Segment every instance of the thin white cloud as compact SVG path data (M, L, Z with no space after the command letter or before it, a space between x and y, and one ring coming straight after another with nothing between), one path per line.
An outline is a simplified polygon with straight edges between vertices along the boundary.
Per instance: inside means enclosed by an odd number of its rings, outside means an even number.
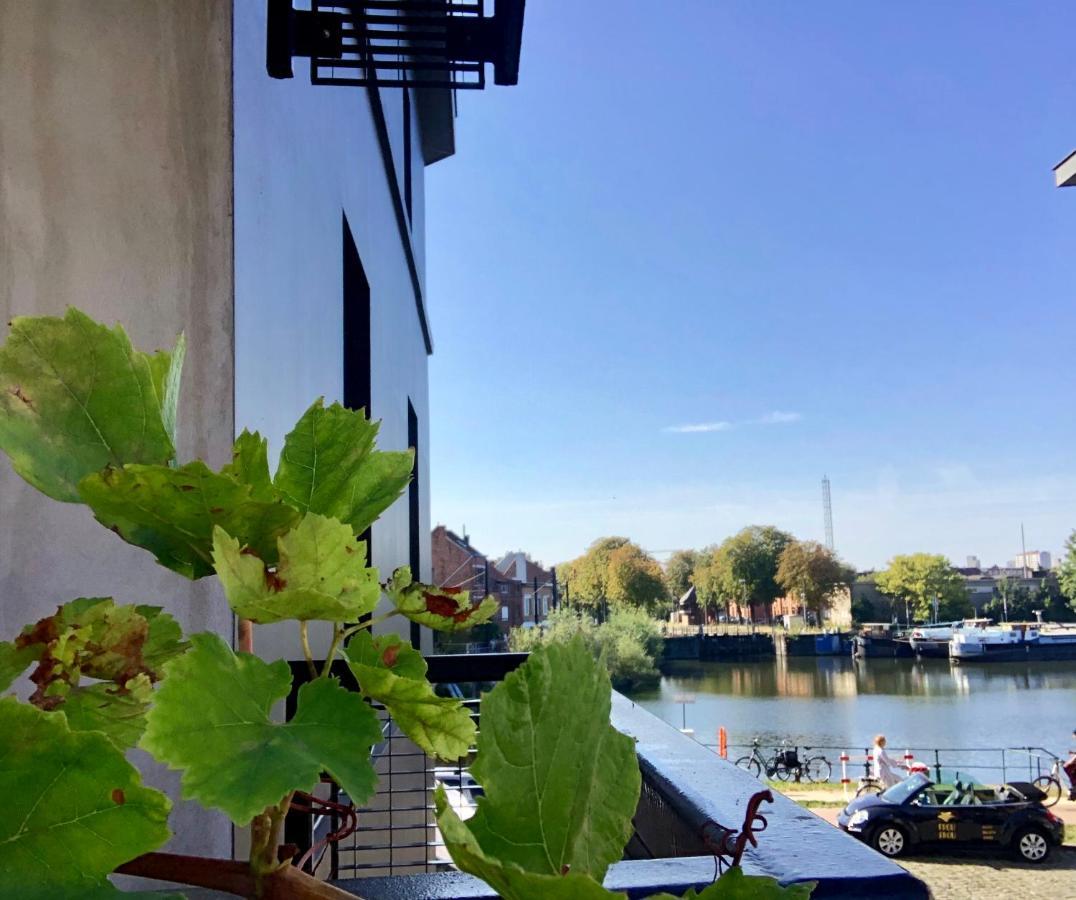
M802 415L796 412L778 411L773 411L757 418L736 422L724 421L687 424L664 427L663 431L669 433L690 434L720 432L729 431L742 426L787 424L801 421Z
M716 422L689 424L665 427L663 430L670 433L704 433L728 431L735 427L733 423L726 421L720 421Z
M751 424L769 425L778 424L784 424L797 422L802 419L802 415L798 412L778 411L773 411L752 422Z

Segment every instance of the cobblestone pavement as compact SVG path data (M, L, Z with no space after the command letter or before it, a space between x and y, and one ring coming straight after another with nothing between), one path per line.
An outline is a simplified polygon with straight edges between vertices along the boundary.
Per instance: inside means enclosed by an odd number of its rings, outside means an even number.
M911 857L900 861L902 866L929 885L935 900L977 900L982 897L991 900L1076 900L1076 848L1066 847L1054 850L1047 862L1039 865L1023 864L1002 856L991 858L980 856L942 857Z

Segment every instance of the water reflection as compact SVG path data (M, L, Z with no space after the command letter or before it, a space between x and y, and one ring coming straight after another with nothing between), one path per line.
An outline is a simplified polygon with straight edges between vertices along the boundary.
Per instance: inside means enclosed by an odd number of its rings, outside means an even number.
M718 727L726 726L733 744L747 744L755 736L773 744L785 739L802 745L864 747L878 730L889 735L894 746L958 747L1044 746L1061 753L1067 749L1076 701L1076 661L956 666L945 660L905 660L782 657L755 663L671 663L658 688L634 694L632 699L678 727L683 715L702 741L714 744ZM695 699L685 710L676 699L687 694Z
M679 691L759 697L850 697L860 695L937 696L968 694L973 691L1063 689L1076 688L1076 666L1071 662L1048 662L1027 664L957 665L945 660L914 660L778 657L774 660L749 663L674 662L664 667L664 681ZM659 697L661 690L637 694L637 698Z

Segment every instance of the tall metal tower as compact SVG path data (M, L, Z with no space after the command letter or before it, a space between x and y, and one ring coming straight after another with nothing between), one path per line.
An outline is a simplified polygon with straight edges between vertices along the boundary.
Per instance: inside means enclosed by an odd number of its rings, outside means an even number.
M824 476L822 482L822 491L824 510L825 534L825 541L826 547L831 551L835 551L834 543L831 500L830 483L828 476Z

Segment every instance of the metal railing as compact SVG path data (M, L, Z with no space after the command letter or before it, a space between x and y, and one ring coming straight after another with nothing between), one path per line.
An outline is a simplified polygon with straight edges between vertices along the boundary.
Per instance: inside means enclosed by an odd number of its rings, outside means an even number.
M1059 757L1047 749L1040 747L1000 747L996 748L970 747L894 747L888 748L891 756L902 762L915 761L926 765L930 770L934 781L942 783L952 776L971 777L981 781L998 781L1003 784L1011 779L1032 782L1041 777L1050 775L1052 767ZM760 747L765 757L771 749L777 751L790 750L802 755L832 754L828 759L836 776L840 772L840 754L849 753L848 772L854 778L859 770L863 777L871 777L872 747L858 748L850 746L786 744L771 746L767 744ZM728 758L733 761L751 753L752 745L728 744ZM717 743L699 742L715 753L720 749Z
M285 840L298 848L301 856L312 849L305 867L331 879L437 872L452 865L435 822L433 795L438 783L446 784L451 802L464 809L477 786L470 778L467 768L473 756L474 746L462 760L451 764L430 758L398 729L382 705L371 704L382 720L382 741L373 747L372 760L379 779L375 795L347 816L340 810L349 806L350 800L335 783L325 780L320 793L325 801L312 812L293 812L286 823ZM485 653L469 655L436 655L427 657L428 678L440 694L461 698L476 724L480 727L480 695L521 664L527 654ZM306 662L292 662L293 685L286 712L290 719L299 686L310 678ZM343 663L336 661L332 670L346 688L357 689L353 676ZM348 828L340 829L345 819L352 819Z

